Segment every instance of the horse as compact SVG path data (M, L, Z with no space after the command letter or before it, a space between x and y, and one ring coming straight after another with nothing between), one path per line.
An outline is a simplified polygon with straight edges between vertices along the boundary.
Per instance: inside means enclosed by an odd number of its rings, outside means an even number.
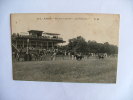
M100 59L104 59L104 55L100 54L98 54L98 58Z
M85 57L84 56L80 54L77 54L73 56L76 57L76 60L81 60Z

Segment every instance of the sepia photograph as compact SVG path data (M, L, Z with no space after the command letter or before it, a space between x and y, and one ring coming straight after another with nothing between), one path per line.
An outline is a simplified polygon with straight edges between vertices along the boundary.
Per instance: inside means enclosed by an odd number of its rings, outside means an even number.
M118 50L119 42L119 32L120 14L108 14L86 13L15 13L10 15L11 27L11 38L12 60L13 76L13 80L36 81L60 82L68 82L89 83L116 83L117 75Z

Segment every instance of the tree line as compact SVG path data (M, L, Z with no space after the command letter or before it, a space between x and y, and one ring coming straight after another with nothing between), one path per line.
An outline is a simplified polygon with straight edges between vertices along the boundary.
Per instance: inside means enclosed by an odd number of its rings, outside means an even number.
M98 43L95 41L90 41L92 40L86 41L82 36L78 36L78 37L70 39L69 38L69 42L68 44L64 46L60 46L59 48L63 50L74 52L79 52L83 54L94 53L107 53L109 55L114 54L118 54L118 47L115 45L109 44L108 42L102 43Z

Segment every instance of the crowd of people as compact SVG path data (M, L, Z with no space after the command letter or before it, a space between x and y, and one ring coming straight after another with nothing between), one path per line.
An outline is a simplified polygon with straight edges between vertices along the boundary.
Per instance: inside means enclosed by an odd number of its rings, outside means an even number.
M79 52L69 51L60 50L56 49L42 49L40 50L35 50L37 51L33 50L29 50L28 52L22 52L22 50L19 51L21 52L13 52L12 54L14 62L15 61L40 61L51 60L49 61L57 60L59 58L63 60L67 59L68 60L78 60L87 59L91 56L94 56L99 58L100 59L105 59L103 58L108 56L107 55L105 52L104 54L102 53L97 54L91 53L87 53L86 55Z

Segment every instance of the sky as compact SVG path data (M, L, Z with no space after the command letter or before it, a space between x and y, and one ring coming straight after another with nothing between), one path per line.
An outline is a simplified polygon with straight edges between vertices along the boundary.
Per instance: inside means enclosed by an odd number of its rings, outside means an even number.
M40 13L36 14L32 13L34 14L11 14L11 27L12 33L17 33L21 34L28 33L29 30L40 30L45 32L54 33L59 33L60 35L66 43L64 44L67 44L69 39L74 38L78 36L82 36L86 41L90 40L94 40L98 42L99 43L103 43L108 42L111 44L117 45L118 47L119 29L119 24L120 16L117 14L103 14L85 13L48 13Z

